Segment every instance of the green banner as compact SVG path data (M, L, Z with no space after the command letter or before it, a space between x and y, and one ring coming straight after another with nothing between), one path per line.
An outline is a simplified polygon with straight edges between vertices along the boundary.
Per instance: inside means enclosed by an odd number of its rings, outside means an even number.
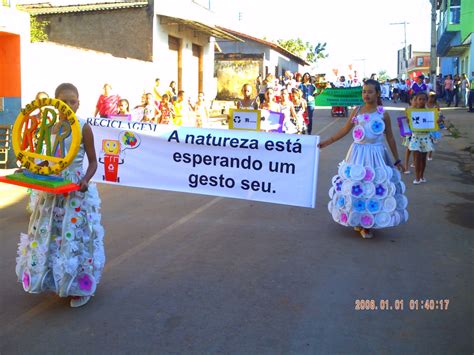
M354 106L363 104L362 95L362 87L354 87L352 88L327 88L322 91L315 99L315 106Z

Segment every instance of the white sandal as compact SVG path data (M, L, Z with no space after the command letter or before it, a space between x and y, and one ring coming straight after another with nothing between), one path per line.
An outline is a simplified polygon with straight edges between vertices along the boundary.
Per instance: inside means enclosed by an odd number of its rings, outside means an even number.
M73 296L70 301L70 307L75 308L77 308L82 306L88 303L91 298L91 296Z

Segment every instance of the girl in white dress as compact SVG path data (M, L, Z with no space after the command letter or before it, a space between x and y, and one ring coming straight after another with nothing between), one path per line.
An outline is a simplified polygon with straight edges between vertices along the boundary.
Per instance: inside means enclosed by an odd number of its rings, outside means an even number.
M79 151L71 164L60 174L66 179L79 185L80 189L66 195L38 192L37 199L31 216L27 234L21 233L16 266L16 273L26 292L37 293L51 291L62 297L71 297L70 303L71 307L78 307L87 303L95 292L105 263L105 258L103 242L104 230L101 224L100 201L95 184L89 183L97 168L97 162L93 134L90 126L85 121L79 120L82 132L82 140ZM64 82L56 88L55 97L64 102L76 113L79 106L79 95L76 86ZM88 163L87 169L83 171L83 160L86 155ZM66 140L66 150L71 145L71 136ZM60 113L60 119L64 119Z
M350 226L360 233L363 238L373 238L372 229L394 226L404 222L409 218L406 209L408 201L404 195L405 187L398 170L405 170L399 158L391 127L390 117L380 104L381 85L375 80L367 80L363 87L362 94L364 105L356 108L351 114L346 123L336 134L319 144L319 148L324 148L342 138L351 130L354 142L349 149L345 159L339 164L338 174L333 177L332 184L329 194L331 199L328 208L335 222L346 226ZM384 135L395 161L393 164L384 143Z

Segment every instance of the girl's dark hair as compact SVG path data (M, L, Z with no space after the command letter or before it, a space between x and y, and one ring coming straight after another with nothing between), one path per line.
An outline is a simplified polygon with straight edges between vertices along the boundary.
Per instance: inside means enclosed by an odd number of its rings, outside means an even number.
M427 100L428 98L428 94L424 91L418 91L415 95L414 93L414 97L415 97L424 96L422 95L426 96Z
M126 106L129 107L129 101L126 99L120 99L119 103L120 101L120 103L124 102L128 105Z
M371 79L369 79L364 82L364 86L369 85L373 85L375 89L376 93L381 93L381 88L380 84L377 80ZM382 99L381 101L380 95L377 99L377 105L382 106L383 104Z
M302 80L304 80L304 78L307 74L309 76L309 80L310 84L312 82L312 78L310 73L309 72L305 72L302 77Z
M55 93L55 98L59 98L58 97L62 91L69 90L74 91L78 98L79 98L79 96L78 89L73 84L69 83L62 83L56 88Z

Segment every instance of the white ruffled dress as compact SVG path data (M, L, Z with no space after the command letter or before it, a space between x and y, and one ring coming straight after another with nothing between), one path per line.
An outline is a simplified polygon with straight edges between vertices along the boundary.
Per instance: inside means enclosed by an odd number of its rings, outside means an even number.
M38 191L36 199L32 205L32 211L27 234L21 233L16 264L16 273L26 292L37 293L48 291L56 292L60 297L75 296L90 296L94 294L105 264L105 257L103 241L104 235L104 230L101 224L100 201L96 185L90 182L88 189L85 193L77 191L69 193L66 197L60 193L56 195ZM82 142L79 151L71 165L61 173L63 177L75 183L79 182L84 175L83 166L83 160L86 153ZM80 120L82 130L84 122Z
M351 146L344 161L339 164L338 174L333 177L329 195L331 199L328 205L328 209L334 221L345 226L369 228L384 228L398 225L408 220L407 205L408 201L405 195L405 185L401 180L401 176L398 170L394 167L384 144L384 138L385 124L383 120L383 107L378 107L376 112L368 114L358 114L353 118L354 126L352 133L354 142Z

